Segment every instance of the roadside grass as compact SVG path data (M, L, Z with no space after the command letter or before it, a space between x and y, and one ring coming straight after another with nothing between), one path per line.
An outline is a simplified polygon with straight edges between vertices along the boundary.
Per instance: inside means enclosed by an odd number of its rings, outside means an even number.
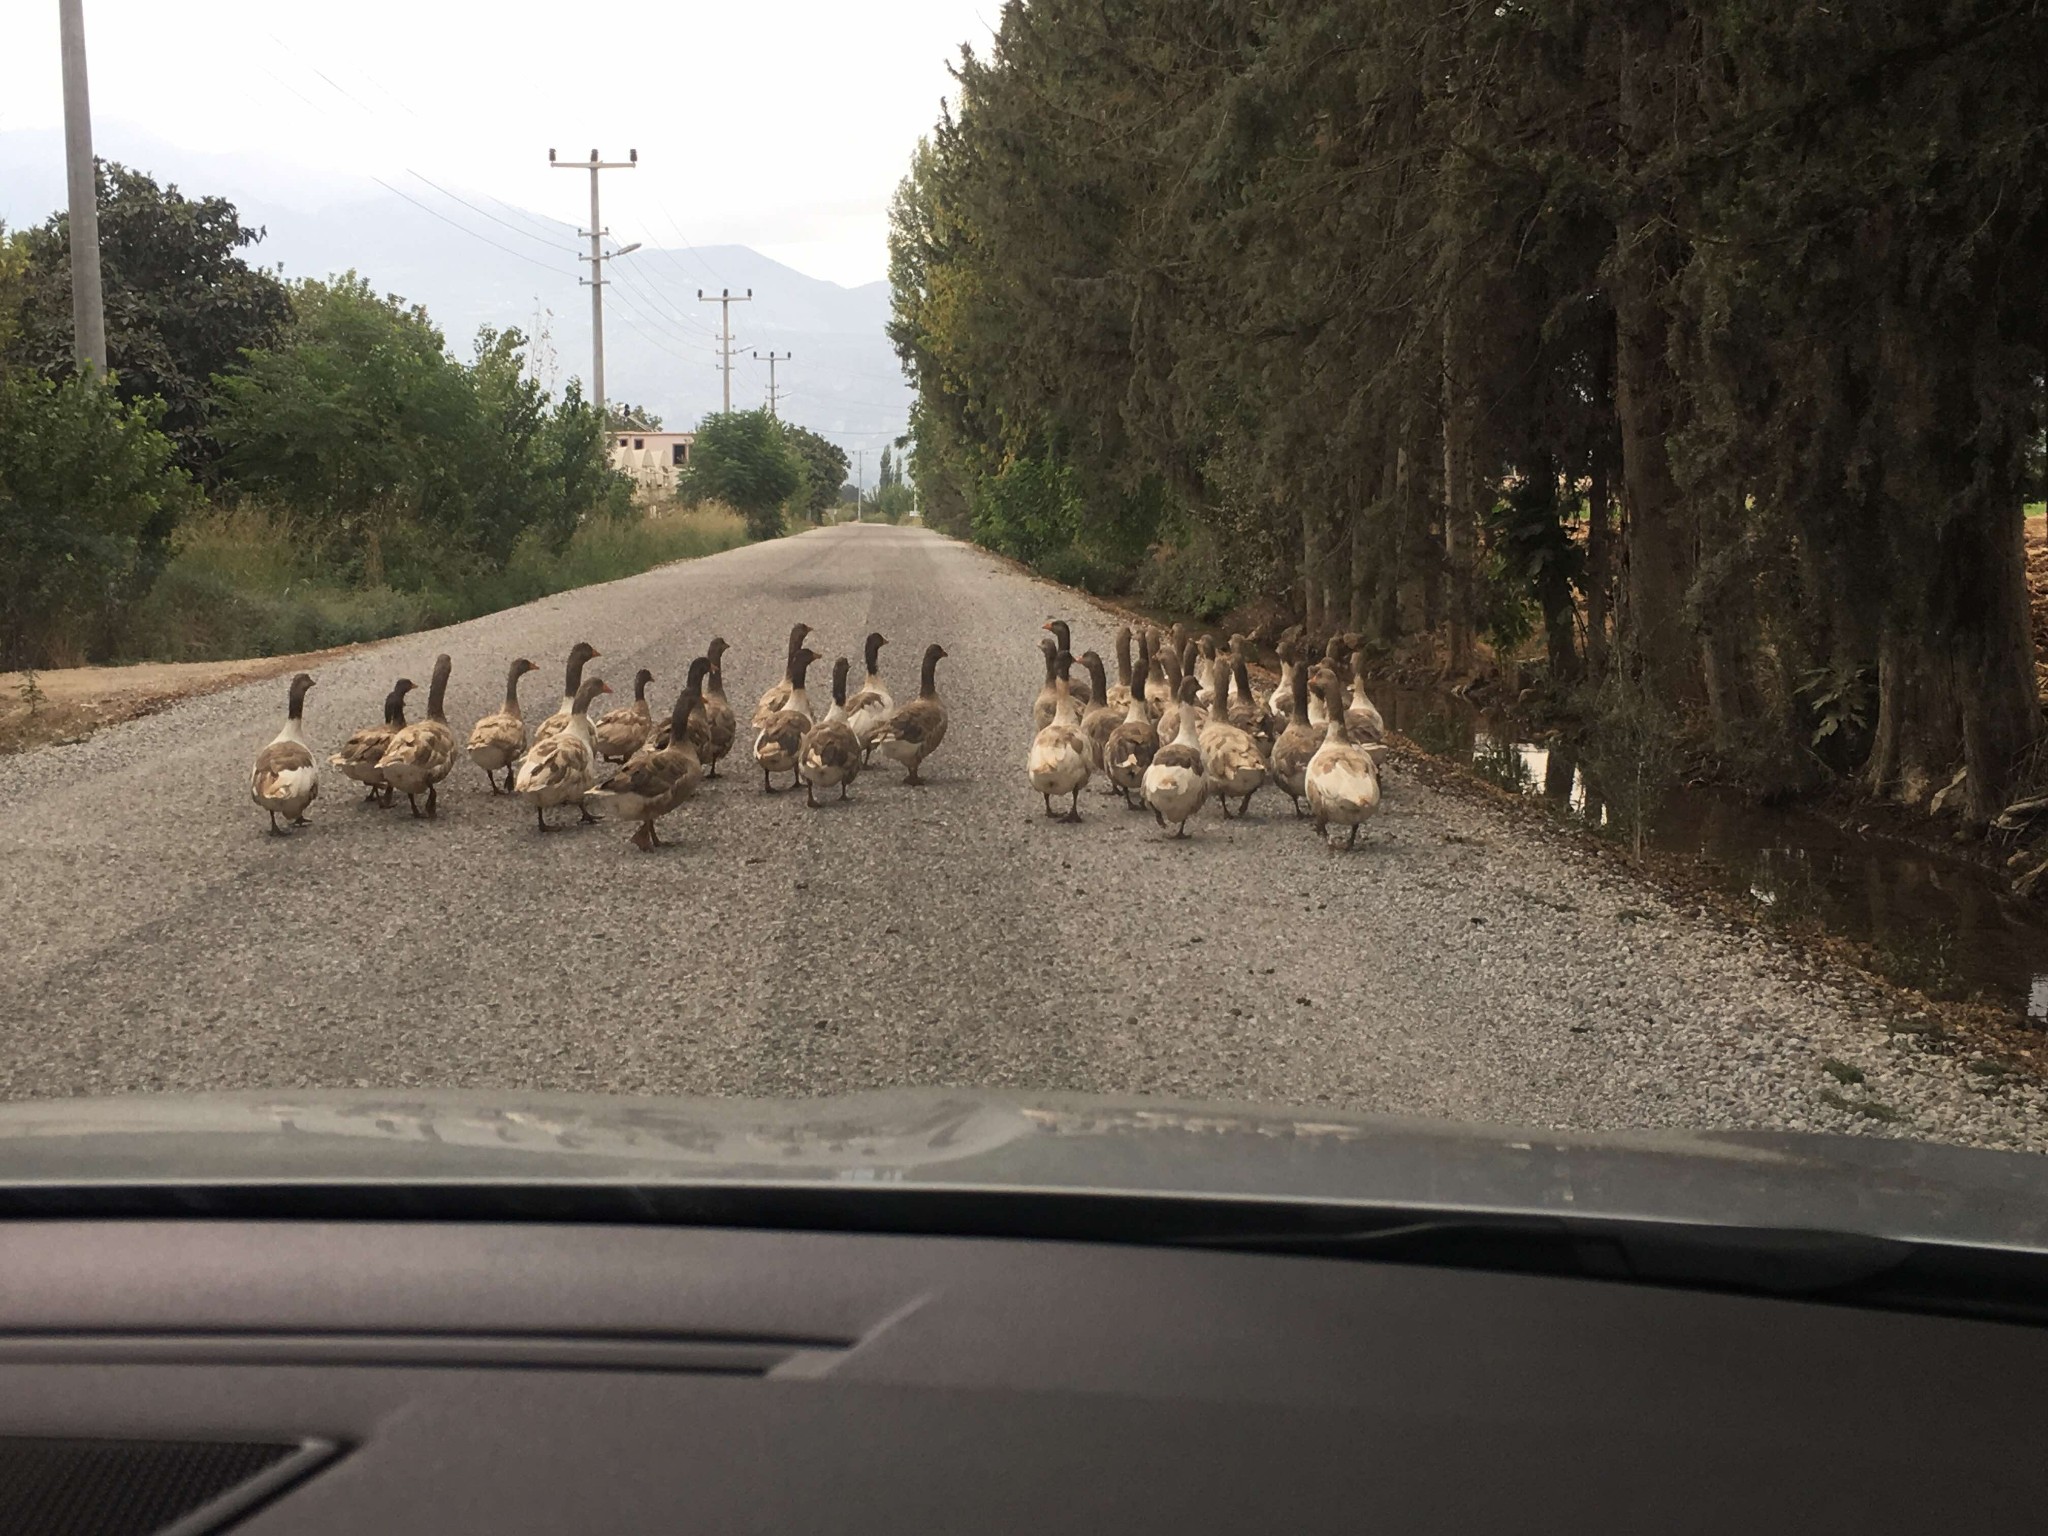
M203 661L290 654L394 636L464 620L576 588L630 576L670 562L717 553L746 542L743 519L720 504L665 508L631 520L594 519L582 524L561 551L550 551L536 535L522 540L503 569L460 581L412 589L354 585L302 547L282 521L259 507L217 509L190 520L179 530L170 560L152 590L130 615L119 649L127 661Z

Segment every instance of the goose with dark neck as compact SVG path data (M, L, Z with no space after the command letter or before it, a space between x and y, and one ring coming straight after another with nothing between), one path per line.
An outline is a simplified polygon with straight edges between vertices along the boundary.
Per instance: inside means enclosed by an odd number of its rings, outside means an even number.
M471 760L485 770L493 795L509 792L513 766L526 750L526 730L518 698L518 685L523 676L538 669L531 660L522 657L514 660L508 669L504 700L500 710L477 721L466 744L466 751ZM501 788L495 776L500 770L506 774L506 785Z
M1104 771L1113 790L1122 796L1127 808L1136 808L1131 796L1142 789L1144 773L1151 763L1158 748L1158 735L1147 701L1147 684L1151 670L1149 654L1141 641L1140 656L1124 718L1111 732L1103 746Z
M805 785L807 806L817 807L816 790L838 787L841 801L862 767L862 747L848 717L846 689L851 664L842 656L833 663L832 704L825 718L805 733L799 753L799 776Z
M1208 720L1198 727L1198 738L1203 752L1205 776L1227 820L1232 816L1230 801L1233 796L1241 801L1235 815L1245 815L1251 796L1265 783L1268 772L1265 756L1252 733L1230 722L1232 669L1219 663L1215 670L1217 691Z
M1057 650L1072 655L1078 654L1073 651L1071 624L1064 619L1054 618L1042 626L1051 633L1057 642ZM1069 689L1077 708L1084 710L1100 696L1090 691L1088 684L1077 679L1069 678Z
M1060 647L1055 637L1047 635L1038 642L1044 662L1044 676L1041 688L1034 698L1032 715L1034 733L1044 729L1053 720L1058 696L1057 660L1060 653Z
M1290 698L1285 727L1275 742L1270 759L1270 770L1275 783L1290 796L1297 819L1304 815L1302 805L1307 767L1323 740L1324 731L1310 722L1307 702L1312 679L1305 667L1295 667L1290 674Z
M378 764L393 738L407 724L404 715L406 695L416 686L409 678L399 678L384 700L382 724L358 730L349 737L339 752L330 756L329 763L350 779L368 786L367 800L386 808L392 803L390 788Z
M920 787L926 782L920 775L921 766L941 746L948 728L948 713L936 690L936 664L949 653L936 642L926 648L922 661L919 695L898 708L874 733L874 751L907 768L905 784Z
M654 723L646 695L647 685L653 681L653 674L645 667L635 673L633 702L624 708L608 711L593 724L597 752L607 762L624 762L646 744L653 731Z
M292 826L307 825L306 810L319 793L319 770L302 735L305 694L314 686L314 679L303 671L294 677L288 689L287 711L283 727L258 754L251 771L250 786L253 801L269 814L272 834L285 835L279 817Z
M848 724L862 748L864 763L872 754L873 733L895 709L895 700L879 672L879 653L886 640L880 631L868 634L865 646L865 663L866 675L861 688L849 696L845 705Z
M703 686L712 666L707 656L693 660L686 682L667 720L665 744L645 746L584 798L640 825L629 841L644 853L661 845L656 823L695 794L703 776L701 760L691 734L691 720L699 717Z
M1176 736L1159 747L1143 776L1142 791L1145 804L1153 810L1161 829L1172 823L1176 839L1185 836L1186 823L1199 812L1209 793L1198 729L1195 696L1198 685L1194 678L1186 675L1180 680Z
M1077 801L1092 772L1089 741L1081 728L1081 718L1068 686L1073 657L1062 649L1057 659L1055 712L1052 720L1036 733L1027 758L1027 776L1034 790L1042 794L1047 818L1054 817L1053 796L1071 796L1070 808L1062 819L1073 824L1082 821Z
M573 802L578 805L582 822L596 822L582 799L593 786L597 760L593 727L588 715L589 703L612 690L601 678L585 678L580 685L562 729L545 742L537 740L522 762L514 781L513 792L534 807L540 832L550 831L545 812L556 805Z
M1360 826L1379 808L1380 790L1376 768L1370 751L1349 741L1345 726L1343 685L1335 675L1325 675L1322 686L1325 703L1324 739L1310 760L1304 775L1304 792L1318 837L1326 839L1330 823L1348 826L1347 848L1354 846Z
M1098 772L1104 768L1103 751L1109 736L1126 718L1130 689L1126 686L1121 689L1123 703L1099 702L1081 714L1080 728L1089 745L1091 767ZM1091 650L1083 653L1079 659L1088 673L1095 698L1107 701L1115 691L1107 685L1104 665L1098 654ZM1128 680L1128 657L1125 658L1125 675Z
M820 658L807 647L799 647L789 660L786 677L790 687L786 707L769 715L762 723L754 748L755 761L762 772L764 793L776 793L772 775L786 772L792 775L792 790L801 780L799 756L803 740L814 721L805 686L808 666Z
M706 739L700 753L708 777L717 777L717 765L731 750L736 737L736 717L725 692L722 669L723 658L730 648L725 638L714 636L704 654L709 664L703 690L702 715L706 724Z
M425 718L396 733L378 766L393 790L406 795L414 817L438 817L438 785L454 767L457 754L455 738L445 716L446 690L452 668L451 658L444 653L435 659ZM426 810L422 814L417 797L426 796Z
M786 651L786 666L782 679L761 695L751 723L758 732L772 716L789 708L793 696L798 690L794 688L791 670L799 653L805 649L806 640L813 632L810 625L799 622L791 628Z
M551 739L566 727L588 663L603 654L588 642L578 642L572 649L566 662L564 691L558 707L536 727L532 743L536 747Z

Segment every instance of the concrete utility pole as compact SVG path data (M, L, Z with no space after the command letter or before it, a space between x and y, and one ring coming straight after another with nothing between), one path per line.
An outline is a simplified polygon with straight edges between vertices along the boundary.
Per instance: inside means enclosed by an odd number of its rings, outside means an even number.
M104 373L107 356L97 215L95 159L93 154L82 0L59 0L61 64L64 102L68 190L68 215L75 359L82 372L87 366Z
M749 287L743 296L733 296L728 289L722 290L720 295L712 296L698 289L699 302L716 302L721 304L722 312L720 343L721 366L724 376L723 411L728 415L731 411L732 334L730 328L730 303L751 301L752 293Z
M552 147L549 152L550 167L577 170L587 169L590 175L590 229L578 233L588 235L591 253L585 258L591 265L593 349L592 403L602 419L605 405L602 289L604 283L602 263L609 258L602 248L601 240L609 232L602 226L600 214L599 172L610 169L637 168L637 149L629 150L628 162L603 162L597 149L592 149L587 162L559 162ZM636 242L610 254L622 255L639 248Z
M768 398L768 406L772 418L779 419L777 408L776 365L779 360L789 360L792 354L784 351L779 356L771 349L764 359L769 365L770 376ZM764 360L762 354L756 351L751 354L756 361Z

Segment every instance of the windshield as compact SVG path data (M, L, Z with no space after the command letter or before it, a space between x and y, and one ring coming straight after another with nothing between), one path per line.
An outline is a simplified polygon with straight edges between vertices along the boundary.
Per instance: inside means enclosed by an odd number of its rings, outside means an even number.
M2048 297L2048 18L2011 4L1499 4L924 0L875 8L799 1L581 19L527 4L148 6L89 0L18 17L0 71L0 1096L13 1101L328 1089L780 1098L933 1088L1606 1132L1792 1131L2048 1152Z

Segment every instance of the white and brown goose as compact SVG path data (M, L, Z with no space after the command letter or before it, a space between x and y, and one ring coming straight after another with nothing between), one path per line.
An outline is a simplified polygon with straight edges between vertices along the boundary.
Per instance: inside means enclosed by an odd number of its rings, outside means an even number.
M1090 746L1091 768L1100 772L1104 766L1103 748L1111 732L1124 721L1128 710L1129 688L1124 688L1122 704L1097 704L1081 712L1080 727ZM1104 664L1093 650L1084 653L1080 659L1089 676L1093 692L1098 700L1106 697L1113 691L1107 686Z
M1177 653L1167 635L1155 626L1147 629L1145 650L1153 659L1151 673L1145 683L1145 694L1149 710L1156 723L1177 700L1177 676L1169 677L1166 656L1172 655L1177 670Z
M708 777L717 777L717 764L730 753L736 737L736 715L726 695L722 671L723 658L730 648L724 638L715 635L704 654L709 666L703 687L702 712L706 725L706 740L700 754Z
M319 793L319 769L303 738L304 699L315 680L303 671L293 678L288 691L287 712L283 727L257 755L251 773L250 786L253 801L270 816L272 834L285 835L278 818L296 827L308 824L304 812Z
M630 704L620 709L608 711L592 724L598 755L607 762L622 763L629 759L647 743L655 727L646 695L647 686L655 679L650 669L640 668L634 676L634 697Z
M1049 635L1041 638L1039 645L1043 658L1045 671L1041 688L1034 698L1032 712L1034 734L1052 722L1055 713L1058 695L1057 660L1060 650L1057 640Z
M1147 704L1146 684L1150 670L1149 656L1144 654L1141 641L1141 654L1123 721L1110 733L1103 747L1104 771L1113 791L1121 795L1127 807L1137 808L1132 799L1133 793L1142 791L1144 773L1151 763L1158 747L1157 730Z
M878 670L880 649L887 641L880 631L874 631L867 636L865 644L865 677L862 687L846 699L847 722L861 746L865 760L872 755L873 736L876 729L894 712L895 704L891 693Z
M446 689L452 667L451 658L445 653L436 658L429 691L426 718L405 727L394 736L378 766L394 792L406 794L413 816L437 817L438 784L448 776L457 758L455 738L445 716ZM426 812L419 809L418 796L426 795Z
M644 853L661 844L656 823L695 794L703 776L702 764L688 725L702 703L702 685L711 665L706 657L693 661L687 681L669 716L665 745L648 744L584 797L586 806L590 803L640 825L629 841Z
M841 801L861 770L863 759L860 741L850 722L847 707L848 658L840 657L833 663L832 704L824 718L804 735L799 755L799 775L805 784L807 805L817 808L816 790L838 787Z
M562 728L545 741L537 740L521 763L513 785L513 793L535 807L538 826L543 833L550 830L545 811L565 803L576 803L583 822L596 822L582 799L594 785L597 761L594 731L587 711L592 700L612 690L601 678L587 678L581 682Z
M804 649L806 640L812 632L811 626L800 622L792 627L786 650L786 667L782 678L761 696L750 722L757 732L764 727L770 718L788 708L794 691L791 669L798 653Z
M1133 631L1130 625L1119 625L1114 636L1114 653L1118 670L1118 682L1099 696L1101 703L1115 710L1120 721L1126 713L1134 684L1133 651Z
M603 654L588 642L578 642L569 654L565 669L564 691L557 709L536 726L532 744L537 747L560 733L567 725L588 664Z
M330 766L338 768L347 778L367 786L369 801L386 808L392 803L389 785L378 764L393 738L406 724L404 713L406 695L417 686L408 678L399 678L385 700L382 725L362 728L351 735L340 750L329 758Z
M1354 744L1368 746L1384 742L1386 734L1384 717L1368 695L1365 685L1366 655L1362 649L1353 653L1351 665L1351 686L1345 709L1345 723L1349 738Z
M898 708L874 733L874 748L879 754L906 767L906 785L921 786L926 782L920 775L921 766L945 740L949 715L936 690L936 664L949 655L939 643L929 644L922 659L919 695Z
M1199 812L1207 797L1209 788L1198 732L1194 696L1198 685L1193 677L1184 677L1181 682L1177 733L1173 740L1159 747L1142 778L1143 800L1154 812L1161 828L1173 823L1176 837L1184 837L1186 823Z
M514 660L508 669L505 696L500 710L477 721L467 741L466 751L471 760L485 771L493 795L509 791L513 767L526 750L526 730L518 698L518 685L523 676L538 669L531 660L523 657ZM502 789L495 776L501 770L507 776Z
M1053 720L1036 733L1027 758L1027 774L1032 787L1044 797L1046 816L1056 816L1051 800L1056 795L1071 796L1070 808L1062 820L1077 824L1082 818L1078 809L1079 796L1092 774L1092 750L1068 684L1073 657L1062 650L1056 661L1056 700Z
M1322 743L1324 731L1310 723L1308 716L1308 697L1312 681L1306 668L1296 668L1291 675L1289 708L1286 725L1273 746L1269 766L1274 782L1289 795L1297 818L1303 816L1302 801L1306 771L1309 763Z
M1325 720L1323 741L1310 761L1304 776L1304 791L1317 834L1326 839L1330 823L1349 826L1346 848L1354 846L1360 825L1378 809L1381 791L1373 758L1367 748L1353 744L1346 735L1342 686L1334 676L1324 678Z
M1198 728L1198 737L1203 751L1205 774L1227 820L1233 815L1229 801L1234 797L1240 801L1236 816L1244 816L1252 795L1265 783L1268 771L1265 757L1256 738L1247 730L1231 723L1229 716L1232 676L1230 667L1219 665L1214 672L1218 692L1208 721Z
M754 758L763 775L764 793L776 793L772 775L786 772L792 775L792 790L801 782L800 753L804 737L813 724L813 711L808 699L805 685L808 667L820 657L806 647L800 646L789 659L786 679L791 687L785 708L771 714L762 722L754 747Z
M1079 655L1073 650L1071 626L1067 620L1056 618L1047 622L1043 627L1051 633L1056 641L1057 651L1073 655ZM1078 679L1069 678L1069 690L1078 709L1084 711L1100 696L1091 692L1089 685Z

